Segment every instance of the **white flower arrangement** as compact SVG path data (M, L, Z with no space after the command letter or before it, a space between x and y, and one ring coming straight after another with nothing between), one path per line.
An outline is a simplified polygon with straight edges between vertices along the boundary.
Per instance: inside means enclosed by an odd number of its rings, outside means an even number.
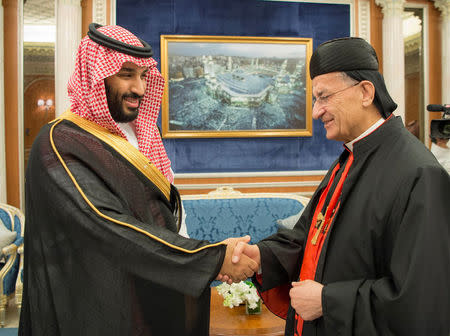
M223 305L233 309L234 306L238 306L242 303L247 303L250 309L254 309L258 307L258 303L260 299L258 295L257 291L253 283L249 281L240 281L242 282L230 284L224 283L216 287L219 294L224 297Z

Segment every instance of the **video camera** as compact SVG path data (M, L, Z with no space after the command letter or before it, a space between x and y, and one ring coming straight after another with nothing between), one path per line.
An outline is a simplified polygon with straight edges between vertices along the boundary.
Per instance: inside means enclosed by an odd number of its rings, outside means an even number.
M443 112L442 119L435 119L431 121L430 132L430 137L435 138L439 138L450 139L450 104L441 105L435 104L430 104L426 107L428 111L437 112Z

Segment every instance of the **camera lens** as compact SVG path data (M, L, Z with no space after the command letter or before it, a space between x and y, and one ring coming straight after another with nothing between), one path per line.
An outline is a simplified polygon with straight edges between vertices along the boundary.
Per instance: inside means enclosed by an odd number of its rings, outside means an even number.
M450 138L450 119L435 119L431 121L430 134L430 136L434 138Z
M449 122L443 123L441 133L447 137L450 137L450 120L447 121Z

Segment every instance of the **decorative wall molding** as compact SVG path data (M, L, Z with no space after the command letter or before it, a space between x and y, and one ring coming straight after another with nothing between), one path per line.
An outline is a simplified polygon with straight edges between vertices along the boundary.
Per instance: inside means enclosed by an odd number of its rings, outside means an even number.
M421 33L417 33L416 35L410 36L403 41L405 42L404 49L405 55L408 55L412 53L419 52L421 51L422 45L422 40Z
M231 187L242 192L262 192L281 193L286 192L293 193L305 196L311 196L314 192L326 173L326 171L290 171L286 172L252 172L230 173L189 173L175 174L175 180L174 184L179 190L182 195L204 194L219 187Z
M306 181L292 182L281 182L259 183L253 183L249 182L245 183L216 183L194 184L180 184L176 187L181 190L206 189L215 189L219 187L228 186L241 189L242 188L275 188L282 187L280 188L295 187L317 187L320 183L320 181Z
M109 0L110 6L110 20L109 24L112 25L116 25L116 8L117 8L116 4L116 0Z
M312 171L295 171L261 172L241 172L219 173L175 173L175 178L192 179L218 178L241 177L246 177L250 178L259 177L282 177L293 176L297 177L302 176L323 176L328 172L325 170L314 170Z
M24 71L27 75L24 77L27 78L31 76L48 76L53 77L54 75L54 67L53 63L32 62L28 62L24 64ZM28 85L27 79L26 81L24 78L24 82L25 86Z
M358 5L358 19L359 37L363 38L368 42L370 43L370 0L359 0Z
M24 42L24 53L26 58L28 56L27 55L31 57L41 56L48 57L54 57L55 49L55 45L52 43L30 42Z
M442 103L446 104L450 102L450 0L435 0L434 4L436 8L440 10L442 18L442 35L441 39L442 47L442 98Z
M81 5L81 1L79 0L57 0L59 5L66 5L75 6L79 6Z
M95 22L102 25L106 25L107 23L107 1L105 0L94 0L93 5L92 11L93 22Z
M441 15L445 18L448 18L450 15L450 0L434 0L434 6L441 11Z
M375 0L375 3L381 7L382 7L382 12L384 15L384 19L388 16L401 17L403 13L404 6L406 2L405 0Z

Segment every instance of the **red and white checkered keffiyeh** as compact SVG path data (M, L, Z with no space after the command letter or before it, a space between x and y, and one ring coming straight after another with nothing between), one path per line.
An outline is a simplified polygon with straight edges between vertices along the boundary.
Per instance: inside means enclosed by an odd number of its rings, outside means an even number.
M139 113L135 123L139 149L162 173L172 184L173 176L170 168L171 164L164 147L156 124L164 88L164 79L156 67L156 61L152 58L138 58L107 48L96 43L87 36L82 39L78 49L75 70L68 83L68 93L71 103L72 112L103 127L114 133L126 138L124 134L113 119L108 108L104 79L117 73L125 62L131 62L140 67L144 66L148 67L147 78L147 88L139 108ZM141 47L143 46L137 37L127 30L119 26L103 26L97 30L110 37L125 43Z

